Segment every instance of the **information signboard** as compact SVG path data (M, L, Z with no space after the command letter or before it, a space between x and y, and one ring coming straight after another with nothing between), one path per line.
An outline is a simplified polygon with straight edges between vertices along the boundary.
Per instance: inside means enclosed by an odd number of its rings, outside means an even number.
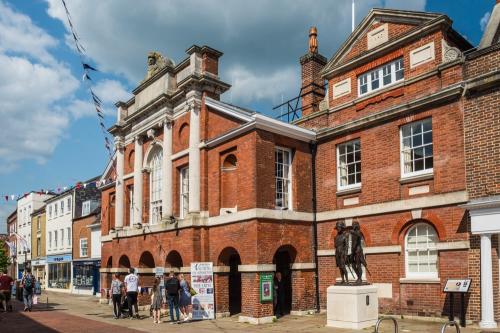
M159 278L163 277L165 270L165 268L163 267L155 267L155 276L157 277L161 277Z
M199 262L197 263L191 263L191 287L198 293L192 297L192 319L215 319L214 296L213 269L213 262Z
M273 273L262 273L264 274L260 274L260 303L265 303L274 301L273 300Z
M444 292L449 293L467 293L469 290L471 283L471 279L448 279L446 283L444 288Z

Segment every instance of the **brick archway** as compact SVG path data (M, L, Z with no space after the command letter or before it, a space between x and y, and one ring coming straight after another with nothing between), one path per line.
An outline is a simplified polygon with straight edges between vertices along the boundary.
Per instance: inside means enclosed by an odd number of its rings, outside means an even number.
M149 251L146 251L141 254L138 265L139 265L140 268L154 268L155 266L155 262L153 256Z
M391 242L395 245L404 243L404 237L410 227L417 223L427 223L431 225L436 230L438 237L439 241L444 241L446 238L446 233L445 229L444 224L436 215L431 213L426 213L428 214L423 214L421 218L415 219L403 217L397 222L393 229L391 237Z

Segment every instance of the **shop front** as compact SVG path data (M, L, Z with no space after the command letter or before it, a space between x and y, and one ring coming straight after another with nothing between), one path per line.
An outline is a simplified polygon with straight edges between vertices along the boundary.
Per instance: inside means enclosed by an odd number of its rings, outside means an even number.
M71 276L72 254L60 254L62 255L47 256L48 272L48 288L63 291L70 291L71 285Z
M79 294L95 295L99 293L100 287L100 279L99 270L101 266L101 260L74 260L73 263L73 286L72 293Z
M32 273L37 280L40 284L42 288L46 288L46 259L44 258L39 258L41 259L32 260L31 263L32 269Z

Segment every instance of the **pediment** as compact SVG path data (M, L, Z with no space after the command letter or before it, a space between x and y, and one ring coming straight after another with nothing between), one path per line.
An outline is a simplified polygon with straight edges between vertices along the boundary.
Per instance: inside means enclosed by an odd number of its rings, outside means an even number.
M433 13L412 11L381 9L374 8L369 13L350 35L344 43L332 57L322 71L323 75L330 72L335 67L370 51L379 48L386 43L395 39L409 31L432 21L438 18L446 17L445 15Z

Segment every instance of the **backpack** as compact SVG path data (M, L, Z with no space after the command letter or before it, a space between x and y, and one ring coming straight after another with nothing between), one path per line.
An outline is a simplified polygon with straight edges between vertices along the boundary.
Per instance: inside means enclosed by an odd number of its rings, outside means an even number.
M178 293L179 287L179 281L175 278L171 278L169 279L168 279L165 285L166 285L167 293L170 295L174 295Z
M24 282L24 289L28 290L26 291L31 291L33 288L33 277L30 275L29 275L25 277Z

